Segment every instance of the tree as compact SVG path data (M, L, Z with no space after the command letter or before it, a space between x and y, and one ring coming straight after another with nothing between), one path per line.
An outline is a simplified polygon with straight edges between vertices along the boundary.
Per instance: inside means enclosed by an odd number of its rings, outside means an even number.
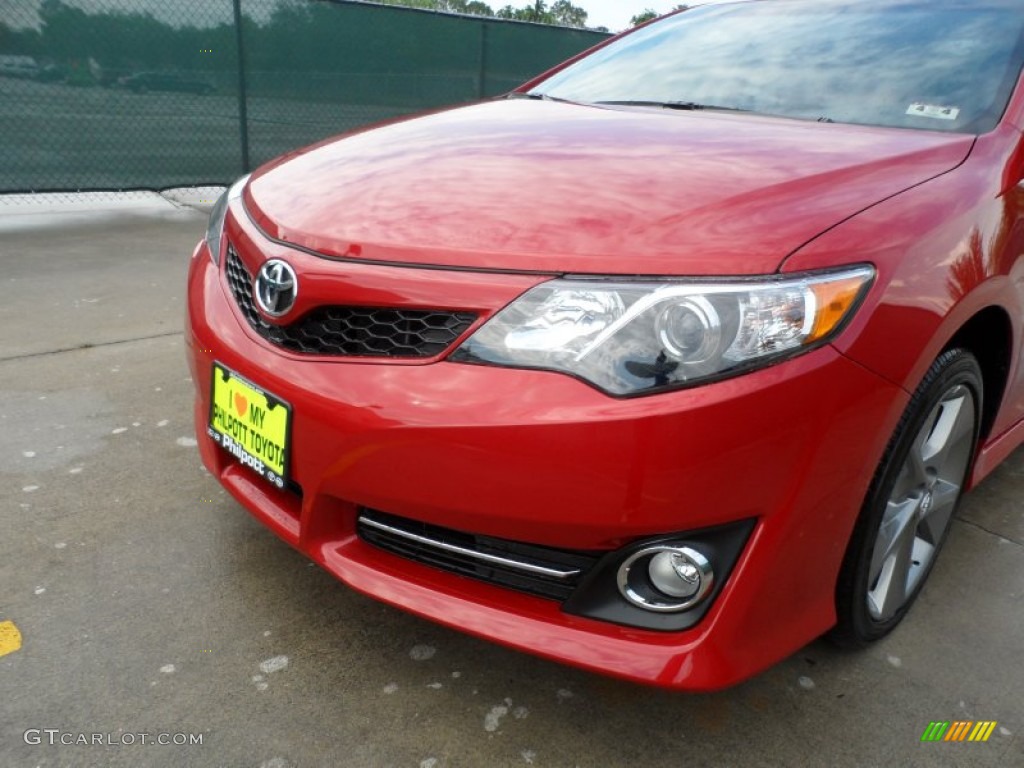
M550 12L554 17L557 24L564 26L582 28L586 27L588 12L584 9L575 5L569 0L556 0L551 7Z
M532 4L517 8L511 5L507 5L497 11L481 0L377 0L385 4L397 5L441 11L485 16L566 26L584 27L588 14L583 8L576 6L569 0L556 0L549 8L544 0L537 0Z
M651 9L647 9L633 16L630 21L630 25L634 27L638 26L651 20L658 17L659 14L655 11Z
M511 5L507 5L496 13L496 17L508 19L538 23L552 24L556 23L554 17L547 8L544 0L536 0L534 4L525 6L521 8L515 8Z
M410 8L424 8L428 10L440 10L452 13L468 13L479 16L492 16L496 14L493 8L479 0L375 0L386 5L403 5Z
M544 0L536 0L531 4L520 7L507 5L495 11L491 6L480 0L377 0L385 4L413 7L445 12L459 13L564 26L585 27L588 14L583 8L576 6L569 0L556 0L549 8Z
M466 3L465 13L483 16L494 16L494 12L490 6L478 0L472 0Z
M655 11L650 9L647 9L642 12L632 17L630 21L630 26L635 27L654 19L661 15ZM688 9L690 6L683 4L675 5L674 11L679 11Z

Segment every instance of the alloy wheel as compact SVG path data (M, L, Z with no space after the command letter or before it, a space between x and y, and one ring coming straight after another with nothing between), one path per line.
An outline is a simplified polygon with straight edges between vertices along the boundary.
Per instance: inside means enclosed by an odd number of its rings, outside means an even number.
M914 594L937 552L960 496L972 450L978 415L974 395L968 386L957 384L949 389L934 407L915 437L889 497L874 544L868 573L867 610L873 621L884 622L892 618Z

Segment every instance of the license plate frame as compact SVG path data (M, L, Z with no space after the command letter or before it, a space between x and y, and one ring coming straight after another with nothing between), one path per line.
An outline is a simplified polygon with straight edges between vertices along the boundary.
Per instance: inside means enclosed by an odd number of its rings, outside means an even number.
M260 477L276 488L283 489L288 485L291 447L291 434L293 415L291 404L220 362L214 361L212 365L210 389L210 408L207 421L207 432L211 439Z

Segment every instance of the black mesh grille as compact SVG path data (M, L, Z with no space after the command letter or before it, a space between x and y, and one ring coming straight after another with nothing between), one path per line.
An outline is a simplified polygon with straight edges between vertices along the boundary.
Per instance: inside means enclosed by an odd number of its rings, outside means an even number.
M331 356L361 356L403 358L428 358L441 354L466 332L477 318L474 313L351 306L324 306L316 308L289 325L278 326L267 323L259 313L253 300L252 279L233 247L229 245L226 267L227 279L237 304L252 328L268 341L295 352Z
M567 599L592 566L604 553L549 548L508 540L470 534L403 518L364 508L360 509L357 530L362 539L394 554L451 572L536 595L563 601ZM485 562L466 554L448 551L431 544L411 540L403 536L376 528L365 521L380 523L402 531L469 550L515 561L555 569L577 569L578 574L564 578L526 572L518 568Z

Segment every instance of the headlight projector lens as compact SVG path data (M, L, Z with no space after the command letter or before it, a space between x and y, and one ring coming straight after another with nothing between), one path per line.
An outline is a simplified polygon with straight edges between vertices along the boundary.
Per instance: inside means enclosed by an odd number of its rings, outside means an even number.
M719 349L721 343L722 329L719 315L710 301L699 295L671 305L664 309L658 316L656 322L656 332L662 345L671 356L685 363L701 363L710 359Z

